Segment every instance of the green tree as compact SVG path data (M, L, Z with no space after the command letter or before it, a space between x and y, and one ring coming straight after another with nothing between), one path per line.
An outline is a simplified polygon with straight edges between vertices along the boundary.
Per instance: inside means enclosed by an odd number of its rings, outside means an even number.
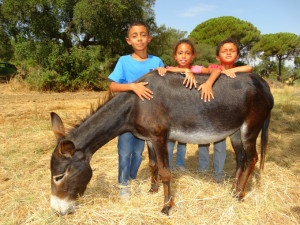
M216 59L216 54L215 45L214 47L210 45L202 43L198 43L196 46L196 56L194 60L193 59L193 64L198 65L202 65L206 67L210 65L208 64L218 64L218 62Z
M2 15L5 19L8 35L14 38L18 43L18 37L39 41L44 40L49 40L64 44L65 49L70 49L76 45L84 47L91 45L101 45L111 49L111 53L118 54L128 51L124 37L126 36L128 25L134 20L144 21L151 27L155 26L153 8L154 0L94 0L58 0L54 1L50 0L28 0L24 1L4 0L0 2Z
M260 31L250 23L236 18L231 16L224 16L222 17L210 19L200 24L190 33L189 38L191 38L197 43L195 44L202 43L207 44L216 47L219 42L229 37L233 37L239 42L240 46L241 54L242 59L249 50L250 50L254 43L258 41L260 37Z
M300 69L300 57L295 57L294 60L294 62L296 69Z
M274 34L268 34L262 35L260 41L255 44L251 50L254 53L261 54L262 57L275 57L278 62L278 75L277 79L281 81L282 69L282 68L284 60L289 59L298 55L299 55L300 41L300 37L295 34L289 33L278 33Z
M114 66L119 56L132 52L131 46L126 43L127 30L130 23L136 20L145 22L150 28L150 30L156 29L153 7L155 0L49 0L26 0L22 1L8 0L0 0L0 18L2 23L3 29L0 28L0 49L2 41L6 40L1 36L6 37L12 41L15 52L15 58L24 62L31 61L35 68L39 68L31 82L38 81L41 89L53 88L57 83L61 86L56 90L64 90L64 86L74 89L80 87L80 82L85 83L88 88L95 84L95 76L97 75L99 80L103 80ZM44 76L45 79L36 79L40 76ZM99 50L98 54L94 53Z
M277 68L278 66L276 62L272 61L268 58L264 58L260 63L253 68L253 72L259 74L261 76L268 78L270 78L270 76L276 74L277 72Z
M0 25L0 27L0 59L6 60L7 61L11 59L13 55L13 45L12 47L11 42L7 34L2 30Z
M294 84L294 80L295 81L300 79L300 57L295 57L294 59L294 63L295 67L293 71L293 75L291 76L289 80L293 81L290 83Z
M13 47L11 43L11 41L7 33L6 31L5 33L5 26L3 26L4 24L4 17L2 16L1 9L1 3L0 6L0 59L7 60L7 61L11 59L13 55Z
M183 38L186 34L186 32L181 31L171 28L167 28L163 25L155 29L152 33L152 36L153 34L152 40L149 45L149 53L160 57L166 66L175 65L175 61L172 54L173 52L173 48L177 41L178 41Z

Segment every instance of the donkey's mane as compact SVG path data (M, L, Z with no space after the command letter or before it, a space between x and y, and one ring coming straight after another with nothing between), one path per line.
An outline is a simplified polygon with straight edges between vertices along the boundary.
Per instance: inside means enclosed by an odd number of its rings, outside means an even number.
M110 91L106 91L108 92L104 93L104 96L98 99L96 106L96 107L92 104L91 103L90 109L90 113L85 118L81 119L79 123L75 124L72 124L73 129L72 130L78 127L82 124L89 118L93 115L99 110L103 107L103 105L113 98L116 94L116 93Z

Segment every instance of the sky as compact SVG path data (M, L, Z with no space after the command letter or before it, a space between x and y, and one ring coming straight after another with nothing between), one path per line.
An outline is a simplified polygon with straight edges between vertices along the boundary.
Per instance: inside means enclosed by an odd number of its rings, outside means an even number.
M286 32L292 33L300 35L300 0L221 0L173 0L156 0L154 8L156 18L156 22L158 26L165 24L167 26L182 31L188 31L187 36L199 24L213 18L224 16L231 16L252 23L263 34Z

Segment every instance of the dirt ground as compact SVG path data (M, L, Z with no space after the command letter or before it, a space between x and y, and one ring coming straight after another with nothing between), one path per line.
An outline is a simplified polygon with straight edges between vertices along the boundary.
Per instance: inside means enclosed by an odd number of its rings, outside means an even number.
M171 210L169 217L159 213L163 203L163 191L161 186L158 194L149 194L150 178L147 150L143 154L143 161L138 174L138 179L131 184L132 197L130 201L124 202L120 201L117 183L118 157L116 146L116 139L112 140L95 153L91 163L94 175L83 197L79 199L75 214L59 217L55 216L50 208L50 157L56 143L50 124L50 112L55 112L59 114L69 130L73 127L69 124L74 124L89 114L91 104L96 106L99 99L104 96L106 92L98 92L86 91L58 93L42 93L28 90L20 85L5 84L0 84L0 224L300 224L300 218L300 147L300 90L278 88L273 91L276 106L273 110L270 128L270 140L264 172L260 174L258 170L258 163L255 171L247 187L247 194L244 202L238 202L230 196L230 189L235 166L235 157L228 138L227 143L227 155L225 167L226 181L222 184L216 184L213 180L213 170L206 174L198 174L197 169L197 146L188 144L187 148L186 163L187 171L183 172L173 171L171 185L176 204Z

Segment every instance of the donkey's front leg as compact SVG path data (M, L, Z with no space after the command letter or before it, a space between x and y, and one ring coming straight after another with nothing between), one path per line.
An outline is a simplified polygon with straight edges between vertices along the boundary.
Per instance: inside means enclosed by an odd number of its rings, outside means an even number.
M162 183L163 181L164 193L164 206L162 210L160 211L163 213L167 215L169 215L169 211L171 207L175 205L175 204L171 195L170 186L170 180L165 182L163 180Z
M158 184L158 172L157 159L156 154L154 150L151 142L149 141L147 141L148 148L149 162L150 169L151 175L151 187L149 191L150 192L157 192L158 190L159 185Z
M169 211L170 209L174 204L174 203L171 196L171 187L170 189L171 172L169 167L168 154L167 143L168 139L163 135L159 137L152 138L152 140L153 148L157 156L158 172L162 181L164 190L164 206L161 212L165 213L165 214L169 215Z

